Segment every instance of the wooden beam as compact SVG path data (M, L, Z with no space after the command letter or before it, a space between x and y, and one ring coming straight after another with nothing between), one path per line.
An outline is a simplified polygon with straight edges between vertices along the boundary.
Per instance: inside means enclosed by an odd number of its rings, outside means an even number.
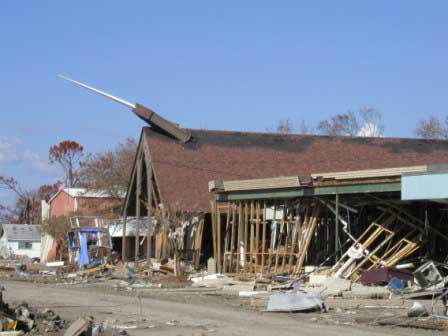
M212 233L213 253L213 257L215 261L216 264L217 262L217 241L216 237L217 235L216 216L217 216L216 211L217 211L216 202L214 199L212 202L211 200L211 217Z
M253 262L254 262L255 254L255 246L254 241L255 237L254 216L254 202L251 202L250 207L250 249L251 253L250 262L250 270L251 272L255 272Z
M259 268L258 256L259 250L260 230L260 202L256 202L256 210L255 229L255 249L256 253L255 262L255 272L256 274Z
M238 224L237 243L237 273L241 272L240 271L241 255L241 239L242 223L242 219L243 215L242 211L243 211L242 203L240 201L238 204Z
M266 233L267 235L266 228L266 224L267 226L266 219L266 211L267 213L266 206L266 201L264 201L263 204L263 217L262 221L263 225L262 236L262 249L261 268L261 273L264 274L265 264L266 242Z
M216 262L218 271L218 273L222 273L222 262L221 264L222 258L221 238L221 216L220 209L221 208L217 207L217 258Z
M142 181L142 157L141 155L137 163L137 175L136 198L136 220L135 243L135 251L134 255L135 259L135 262L137 262L139 257L140 233L140 229L141 207L141 203Z
M299 207L297 207L296 212L296 219L293 237L292 240L292 244L289 255L288 266L288 272L291 272L293 259L293 255L295 254L295 249L297 244L299 231L301 228L301 222L300 211Z
M244 272L248 272L249 268L249 264L248 261L250 257L249 251L249 206L247 201L244 201Z
M126 262L127 261L126 250L126 238L127 220L127 210L124 211L123 221L123 225L122 240L122 262Z
M277 224L276 223L276 205L274 202L273 211L273 216L271 228L271 234L269 251L268 260L268 265L267 272L270 273L270 271L272 263L272 256L275 243L274 240L275 235L276 231Z
M147 207L147 226L148 224L147 231L147 262L149 266L151 263L152 239L152 214L153 216L152 209L152 200L153 202L151 189L152 181L152 167L148 166L146 162L146 164L147 188L147 200L148 198Z
M233 261L235 250L235 236L236 230L235 225L236 227L236 222L235 217L236 219L236 213L235 204L232 204L231 215L231 219L230 238L230 260L229 271L231 272L235 271L233 269Z

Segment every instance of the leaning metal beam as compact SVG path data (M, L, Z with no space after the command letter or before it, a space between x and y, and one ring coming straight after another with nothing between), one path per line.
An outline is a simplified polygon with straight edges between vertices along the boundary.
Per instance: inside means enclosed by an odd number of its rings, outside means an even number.
M114 96L105 92L92 87L85 84L77 81L68 77L62 75L58 75L58 77L73 83L82 87L86 89L94 92L112 100L124 105L133 109L136 107L135 104L133 104L122 99Z
M188 130L184 129L162 117L156 113L152 110L140 104L133 104L129 102L105 92L97 89L85 84L62 75L59 75L59 77L107 98L126 106L131 108L135 114L154 128L160 130L183 143L188 142L191 138L191 134Z

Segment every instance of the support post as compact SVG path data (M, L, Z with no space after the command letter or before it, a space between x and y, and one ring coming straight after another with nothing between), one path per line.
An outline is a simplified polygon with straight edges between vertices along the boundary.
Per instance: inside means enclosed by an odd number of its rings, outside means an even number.
M152 168L150 167L146 167L147 175L147 226L148 224L147 231L147 262L149 266L151 263L152 240L152 191L151 193L152 187L151 189L152 183Z
M339 259L339 194L336 194L335 197L335 262L337 263Z
M123 263L127 261L126 254L126 235L127 217L127 210L126 206L125 206L123 218L123 223L122 242L122 261Z
M141 206L142 172L142 160L141 155L138 159L137 166L137 176L136 199L136 220L135 243L135 254L134 252L135 262L137 263L139 256L140 226Z

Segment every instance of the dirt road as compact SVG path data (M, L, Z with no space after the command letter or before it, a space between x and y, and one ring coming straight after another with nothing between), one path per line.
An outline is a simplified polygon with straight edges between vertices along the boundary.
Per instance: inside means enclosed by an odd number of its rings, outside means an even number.
M268 335L362 335L366 336L375 335L434 335L434 332L427 332L420 330L397 328L353 326L317 323L313 321L312 315L306 314L271 314L254 311L226 302L220 302L223 298L201 294L191 294L179 292L171 292L165 295L162 291L140 292L140 300L135 293L121 293L109 289L87 286L68 286L37 284L26 282L4 281L2 283L6 290L4 294L4 300L9 303L18 303L24 300L34 307L51 308L68 320L73 320L82 315L93 315L97 321L107 321L111 324L129 327L138 326L138 329L127 329L129 335L240 335L255 335L259 336Z

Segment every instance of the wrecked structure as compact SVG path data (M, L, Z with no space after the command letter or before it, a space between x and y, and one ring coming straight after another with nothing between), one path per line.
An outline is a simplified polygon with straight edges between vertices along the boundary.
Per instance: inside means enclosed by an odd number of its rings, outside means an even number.
M81 267L89 264L96 265L105 264L109 262L111 252L112 244L108 223L101 217L87 216L76 216L70 218L70 229L67 235L67 244L69 252L69 262L72 264L76 263Z
M360 206L367 207L374 204L384 207L384 202L403 202L400 197L402 173L429 171L427 164L434 164L448 159L448 143L441 141L428 141L413 139L333 137L191 130L191 140L186 143L180 143L171 137L151 128L144 128L142 134L125 204L126 215L147 216L145 206L150 198L152 213L156 213L170 225L168 211L173 208L199 216L204 222L201 237L193 235L190 244L205 257L214 256L219 266L217 270L222 271L242 256L238 249L238 230L234 229L234 240L227 238L228 249L224 249L226 233L238 224L244 226L245 221L256 222L253 244L261 260L254 261L256 268L269 260L269 250L266 243L272 233L293 240L293 223L299 218L316 219L302 223L321 236L320 256L315 256L315 261L322 261L333 253L340 257L343 247L341 242L336 243L335 236L342 240L338 231L348 230L344 226L331 224L336 205L335 198L339 198L338 213L349 211L348 219L339 214L337 221L354 221L358 210L346 210ZM288 245L289 250L276 251L271 257L278 261L277 272L297 265L293 256L297 247L312 244L311 237L303 237L303 243L297 240L297 246ZM210 188L217 193L217 202L212 205L212 195L203 191L209 181L216 181L217 177L224 180L223 185L228 187L221 190L218 182ZM412 216L419 219L403 219L418 229L422 227L422 211ZM376 208L375 212L359 212L370 225L378 211L378 217L382 210ZM313 174L320 171L330 171L335 169L346 172L347 176L342 178L338 175ZM273 218L282 223L275 231L267 229ZM310 261L312 257L305 249L300 259ZM224 253L235 259L229 262L219 256ZM350 225L350 230L360 230L368 227ZM236 272L240 263L235 263L236 269L232 267L225 272ZM163 232L163 224L158 232L153 231L149 234L154 236ZM396 225L386 218L380 218L389 225ZM323 214L327 218L325 225L321 220ZM393 220L403 220L400 214ZM276 178L270 176L294 176ZM296 200L301 200L298 208ZM357 171L368 168L365 172ZM410 165L408 169L403 164Z
M219 271L226 273L279 274L304 275L304 265L323 266L332 266L331 272L336 276L356 281L360 279L364 271L397 266L403 260L410 262L427 258L442 261L446 258L446 243L448 239L448 229L445 225L448 193L441 190L448 171L446 165L420 165L413 166L328 173L310 173L308 180L297 176L265 179L222 181L211 181L209 187L215 194L214 210L212 214L214 247L214 256L217 261ZM424 180L428 178L439 178L438 188L417 189L409 180Z
M131 108L133 112L150 125L142 130L124 205L121 249L123 261L177 256L198 266L211 256L215 258L218 272L294 274L300 273L304 265L346 265L347 270L341 270L341 276L351 278L359 276L359 271L377 265L394 264L414 253L436 255L441 249L445 235L441 224L445 216L444 205L424 198L416 201L402 198L405 175L413 173L430 173L435 164L448 162L448 142L436 140L276 134L185 129L163 118L153 111L139 104L133 104L69 79L73 82ZM345 252L353 245L350 254L369 251L367 260L355 270L347 262ZM135 220L135 243L129 248L126 224L128 220ZM148 221L146 227L141 226L142 219ZM430 239L433 243L425 244Z

